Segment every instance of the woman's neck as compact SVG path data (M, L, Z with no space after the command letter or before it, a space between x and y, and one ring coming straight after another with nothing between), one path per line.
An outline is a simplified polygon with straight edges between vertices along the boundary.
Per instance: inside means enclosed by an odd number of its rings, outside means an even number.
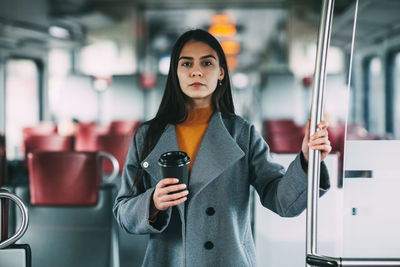
M206 98L208 99L190 99L186 104L188 109L194 109L210 107L211 105L211 98Z

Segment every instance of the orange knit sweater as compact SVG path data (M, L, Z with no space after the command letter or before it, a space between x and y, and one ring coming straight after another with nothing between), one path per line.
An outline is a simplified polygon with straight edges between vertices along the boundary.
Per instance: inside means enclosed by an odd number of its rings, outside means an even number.
M183 123L176 125L176 132L179 149L187 153L191 160L189 167L190 171L192 167L197 153L204 135L208 126L209 121L213 112L212 107L205 107L207 108L189 109L187 119Z

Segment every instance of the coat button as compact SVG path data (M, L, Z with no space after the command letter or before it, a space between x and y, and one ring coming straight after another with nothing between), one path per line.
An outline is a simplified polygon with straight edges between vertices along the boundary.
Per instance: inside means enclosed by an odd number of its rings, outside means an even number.
M214 245L211 241L206 241L204 245L205 249L209 250L213 249Z
M206 209L206 214L210 216L213 216L215 213L215 209L212 207L210 207Z
M144 168L148 168L149 164L148 162L144 162L143 165Z

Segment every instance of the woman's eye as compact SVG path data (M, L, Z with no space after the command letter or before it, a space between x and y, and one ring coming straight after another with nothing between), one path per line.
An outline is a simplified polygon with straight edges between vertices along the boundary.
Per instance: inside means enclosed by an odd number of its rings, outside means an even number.
M191 66L191 63L189 62L184 62L183 61L182 66Z
M213 64L209 61L204 61L203 64L205 66L209 66Z

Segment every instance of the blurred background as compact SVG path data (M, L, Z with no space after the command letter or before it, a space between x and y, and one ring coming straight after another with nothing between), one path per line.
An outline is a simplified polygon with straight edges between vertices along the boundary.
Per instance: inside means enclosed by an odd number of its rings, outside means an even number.
M30 186L30 172L26 162L28 153L39 150L66 151L105 151L117 158L121 172L132 135L141 123L152 118L156 113L164 90L172 47L177 38L186 30L198 28L208 30L220 41L227 56L235 105L237 114L254 123L270 146L274 159L286 165L300 149L306 122L310 112L318 30L321 12L321 0L135 0L0 0L0 186ZM336 0L327 66L327 76L324 101L324 119L328 121L333 150L327 161L331 176L332 189L321 201L321 252L335 256L383 256L398 257L400 233L395 226L400 220L396 190L400 185L397 165L400 134L400 19L398 15L400 2L395 0L361 0L358 6L356 1ZM297 218L283 219L261 208L256 195L253 199L253 232L256 243L259 266L304 266L305 214ZM119 233L121 266L140 266L147 239ZM33 244L38 240L26 238L20 242ZM111 166L105 163L104 172L110 173ZM383 221L391 221L390 225L382 226ZM292 255L283 259L280 255ZM354 54L351 48L354 39Z
M58 124L75 119L83 122L94 121L105 126L113 120L131 120L146 121L154 116L162 95L169 66L170 51L178 36L189 29L200 28L208 30L217 37L223 46L228 58L237 113L257 124L261 130L262 121L268 119L293 118L299 125L303 125L308 114L311 83L315 61L315 52L320 10L320 1L133 1L100 1L96 0L78 1L13 1L1 0L1 56L4 79L1 130L7 133L7 154L9 159L20 158L22 154L22 127L32 126L43 120ZM328 75L333 77L332 94L328 93L327 111L332 120L344 121L345 110L342 99L345 95L349 50L345 45L351 40L352 14L345 15L346 8L352 4L348 1L336 1L335 15L340 16L340 28L333 34L328 65ZM347 35L339 32L347 28L351 30ZM342 103L339 107L333 103Z

